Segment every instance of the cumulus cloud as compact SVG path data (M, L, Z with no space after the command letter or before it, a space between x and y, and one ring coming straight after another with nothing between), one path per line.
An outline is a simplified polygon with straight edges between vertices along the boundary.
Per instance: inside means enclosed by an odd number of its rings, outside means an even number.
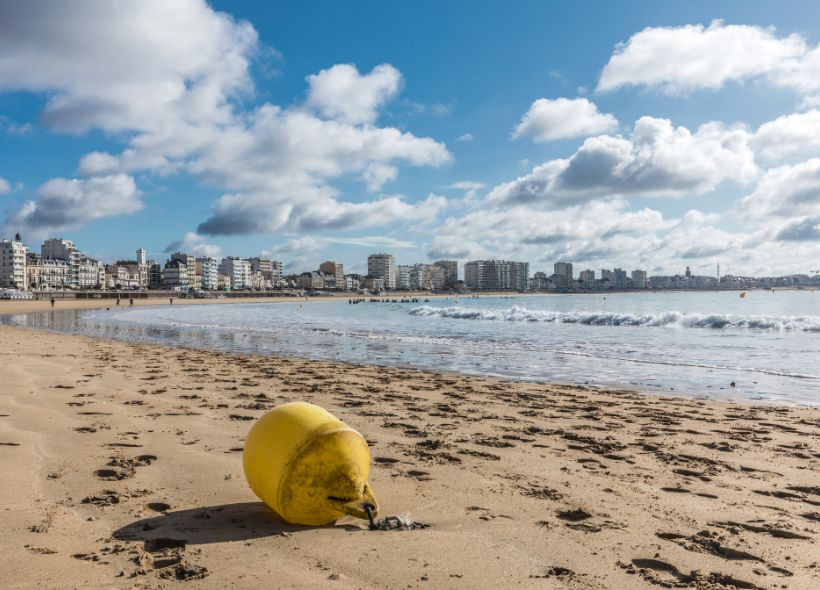
M85 2L2 2L0 27L0 89L45 92L49 98L41 117L47 125L76 133L95 127L110 131L157 129L180 120L223 122L230 116L229 101L234 95L252 90L248 62L258 46L257 34L249 23L236 21L228 15L214 11L202 0L148 0L120 4L99 0Z
M776 235L776 239L782 241L820 241L820 216L814 216L794 220L782 226Z
M456 139L456 141L461 142L468 142L473 141L474 137L471 133L468 132L461 135Z
M512 134L512 138L528 137L540 143L562 139L592 135L612 131L618 128L618 121L613 115L599 112L596 105L585 98L570 99L560 98L553 100L542 98L533 102L528 111L524 115Z
M738 82L761 77L773 84L804 92L820 88L820 79L817 75L820 64L820 52L819 48L809 49L804 38L796 34L778 38L773 29L744 25L727 25L716 19L707 28L700 24L677 27L649 27L633 35L624 43L619 44L601 74L597 89L601 91L610 91L626 86L656 87L668 93L678 93L701 88L718 89L728 82Z
M318 268L319 262L321 257L320 254L325 245L324 241L320 238L312 236L302 236L288 240L281 244L275 246L268 252L263 252L264 255L269 255L286 261L284 267L287 272L301 272L308 268Z
M751 145L761 157L774 160L799 154L817 153L820 148L820 111L813 109L806 112L788 114L760 126L751 139Z
M165 249L165 253L183 252L197 256L217 258L221 258L222 252L220 247L216 245L208 243L205 237L199 235L194 232L187 232L181 239L170 243Z
M805 215L816 215L820 207L820 158L813 158L795 165L784 165L767 170L752 193L741 200L741 207L747 218L756 219L767 219L773 217L791 217Z
M361 74L353 64L338 64L307 77L309 88L307 107L316 109L323 117L338 119L349 124L371 123L375 121L382 106L396 96L402 85L402 77L400 72L390 64L377 65L369 74Z
M132 177L122 174L84 179L54 178L37 188L37 199L27 201L9 215L6 221L7 228L18 229L37 235L77 229L92 221L136 212L143 207L140 193Z
M751 181L757 174L753 153L748 144L748 134L744 128L729 128L719 123L709 123L701 126L694 133L683 127L674 128L669 120L643 117L636 122L631 138L604 135L587 139L570 158L549 161L534 168L529 174L495 187L488 195L490 203L542 203L559 206L611 195L679 196L712 191L725 179L743 183Z
M393 166L382 164L374 163L367 166L363 172L362 177L365 182L368 192L377 192L387 183L395 180L398 174L398 169Z
M0 195L5 194L11 192L11 187L10 183L6 180L4 178L0 177Z
M332 183L345 175L360 179L368 192L377 192L398 176L398 165L441 166L452 159L444 143L375 123L381 108L402 89L401 72L387 63L362 74L351 64L336 65L307 78L308 90L305 102L282 106L265 103L249 107L238 99L252 98L253 85L249 71L250 61L260 52L257 34L251 25L215 11L202 0L148 0L118 8L102 0L74 5L10 2L0 26L0 91L10 88L45 92L49 98L41 117L56 128L79 132L94 126L110 132L126 131L127 145L120 153L93 151L80 160L79 173L90 177L147 172L158 176L184 172L225 192L214 205L212 214L199 228L198 233L225 234L253 231L296 231L326 228L342 229L347 221L357 228L388 220L388 213L408 214L409 219L425 219L433 208L426 202L412 204L403 199L382 197L360 202L347 202Z
M427 251L427 255L430 260L467 260L493 256L482 246L473 240L464 238L463 236L443 235L438 235L429 246Z

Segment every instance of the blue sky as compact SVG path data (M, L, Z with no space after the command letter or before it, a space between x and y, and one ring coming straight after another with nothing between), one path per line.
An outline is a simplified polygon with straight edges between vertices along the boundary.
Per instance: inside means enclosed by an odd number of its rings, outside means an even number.
M809 272L820 255L820 165L811 136L820 134L820 65L818 7L803 3L694 2L550 3L403 2L143 2L127 7L85 2L73 4L0 0L0 180L0 209L4 234L20 230L31 246L48 234L74 239L82 249L105 260L127 257L139 246L161 260L170 245L202 254L269 255L287 262L292 270L309 270L327 258L359 271L370 251L391 251L401 264L447 258L503 257L530 261L532 270L551 269L554 260L569 259L578 269L618 266L676 273L688 264L706 274L718 259L727 273Z

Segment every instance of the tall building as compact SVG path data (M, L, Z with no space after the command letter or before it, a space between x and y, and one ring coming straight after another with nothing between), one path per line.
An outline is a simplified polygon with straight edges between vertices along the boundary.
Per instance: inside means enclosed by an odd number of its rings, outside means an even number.
M396 277L395 281L397 289L404 290L411 290L411 274L413 267L409 265L400 265L396 267Z
M218 287L218 268L219 264L217 260L210 257L196 257L195 262L196 274L201 277L201 288L207 290L216 290Z
M143 248L139 248L136 252L137 256L136 261L138 265L142 266L146 266L147 264L146 250Z
M395 277L396 267L395 259L394 255L383 253L368 255L368 276L382 278L386 289L391 290L396 288L396 275Z
M529 264L525 262L520 262L500 260L479 260L465 263L465 285L469 288L475 290L526 290L529 286Z
M164 286L162 267L158 262L152 261L148 261L148 289L162 289Z
M617 289L627 289L629 285L628 284L627 272L619 268L615 268L613 272L614 276L614 287Z
M27 263L27 247L22 242L21 237L18 233L13 240L0 240L0 288L5 288L21 290L27 290L28 283L28 279L26 267Z
M595 271L591 269L587 269L580 272L579 279L584 288L593 288L595 284Z
M77 288L82 289L97 289L102 287L105 282L105 266L102 262L86 257L88 256L81 255L77 269Z
M332 276L330 279L326 277L327 288L333 288L337 290L345 290L346 286L345 280L344 265L341 263L333 261L324 261L319 267L319 272ZM333 286L330 286L331 282Z
M251 275L251 266L249 261L236 257L224 257L218 268L218 274L229 277L230 285L231 290L242 290L252 288Z
M554 275L555 287L559 290L565 291L573 287L573 267L572 263L564 262L556 262L554 265Z
M631 274L632 287L636 289L644 289L648 287L647 276L646 271L640 270L633 270Z
M69 266L68 288L79 288L80 280L80 264L82 255L72 241L59 238L53 238L45 241L41 247L41 256L45 259L64 260Z
M445 274L444 275L445 287L452 289L456 287L458 282L458 262L451 260L440 260L433 263L433 265L443 269Z
M614 288L615 284L615 276L613 271L608 269L601 269L601 286L604 288Z
M185 290L189 288L188 267L178 258L171 258L164 266L162 274L165 288Z
M272 260L271 263L271 283L272 287L277 288L282 286L283 280L283 265L282 261Z

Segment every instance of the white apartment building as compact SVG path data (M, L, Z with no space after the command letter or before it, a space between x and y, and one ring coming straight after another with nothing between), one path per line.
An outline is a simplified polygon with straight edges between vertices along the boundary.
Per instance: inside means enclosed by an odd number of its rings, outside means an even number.
M216 259L208 257L196 257L195 262L196 274L201 277L201 288L205 290L215 290L219 288L218 279L218 271L219 263Z
M587 269L580 272L579 278L582 285L586 288L593 288L595 285L595 271L591 269Z
M402 290L407 290L411 289L411 272L413 271L413 267L409 265L400 265L396 267L395 276L395 280L396 288Z
M27 248L22 242L20 235L18 233L13 240L0 240L0 288L23 290L27 290L27 275L26 266L27 262L26 258Z
M101 288L105 282L105 266L101 262L81 255L77 267L77 288L82 289L94 289Z
M632 287L636 289L643 289L648 288L648 284L647 275L646 271L640 270L633 270L631 274Z
M41 247L41 256L45 259L50 259L63 260L68 264L69 270L69 288L79 288L80 284L80 264L82 255L72 241L59 238L53 238L45 241Z
M384 282L384 287L389 290L396 289L396 265L394 255L383 253L378 253L368 256L368 276L382 278Z
M242 290L252 288L251 273L251 266L249 261L236 257L224 257L218 268L218 274L229 277L231 290Z
M164 287L174 289L187 290L189 287L188 270L186 265L178 259L171 259L165 264L162 272Z
M68 263L63 260L55 259L45 259L35 253L29 253L27 256L27 281L30 289L42 291L62 290L68 288L69 280L69 270Z

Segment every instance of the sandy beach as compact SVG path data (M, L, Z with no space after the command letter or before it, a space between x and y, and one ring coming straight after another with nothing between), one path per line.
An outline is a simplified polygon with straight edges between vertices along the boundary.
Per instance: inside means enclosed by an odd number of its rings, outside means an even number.
M4 528L0 574L4 587L207 588L656 588L818 588L820 582L820 410L711 402L576 387L508 382L484 378L142 345L0 327L4 367L0 399L0 459L5 468L0 491ZM365 435L373 457L371 482L384 514L406 514L430 527L410 532L370 532L363 522L348 518L329 528L301 528L283 524L255 498L244 481L241 463L242 442L254 419L279 403L295 400L319 403Z

